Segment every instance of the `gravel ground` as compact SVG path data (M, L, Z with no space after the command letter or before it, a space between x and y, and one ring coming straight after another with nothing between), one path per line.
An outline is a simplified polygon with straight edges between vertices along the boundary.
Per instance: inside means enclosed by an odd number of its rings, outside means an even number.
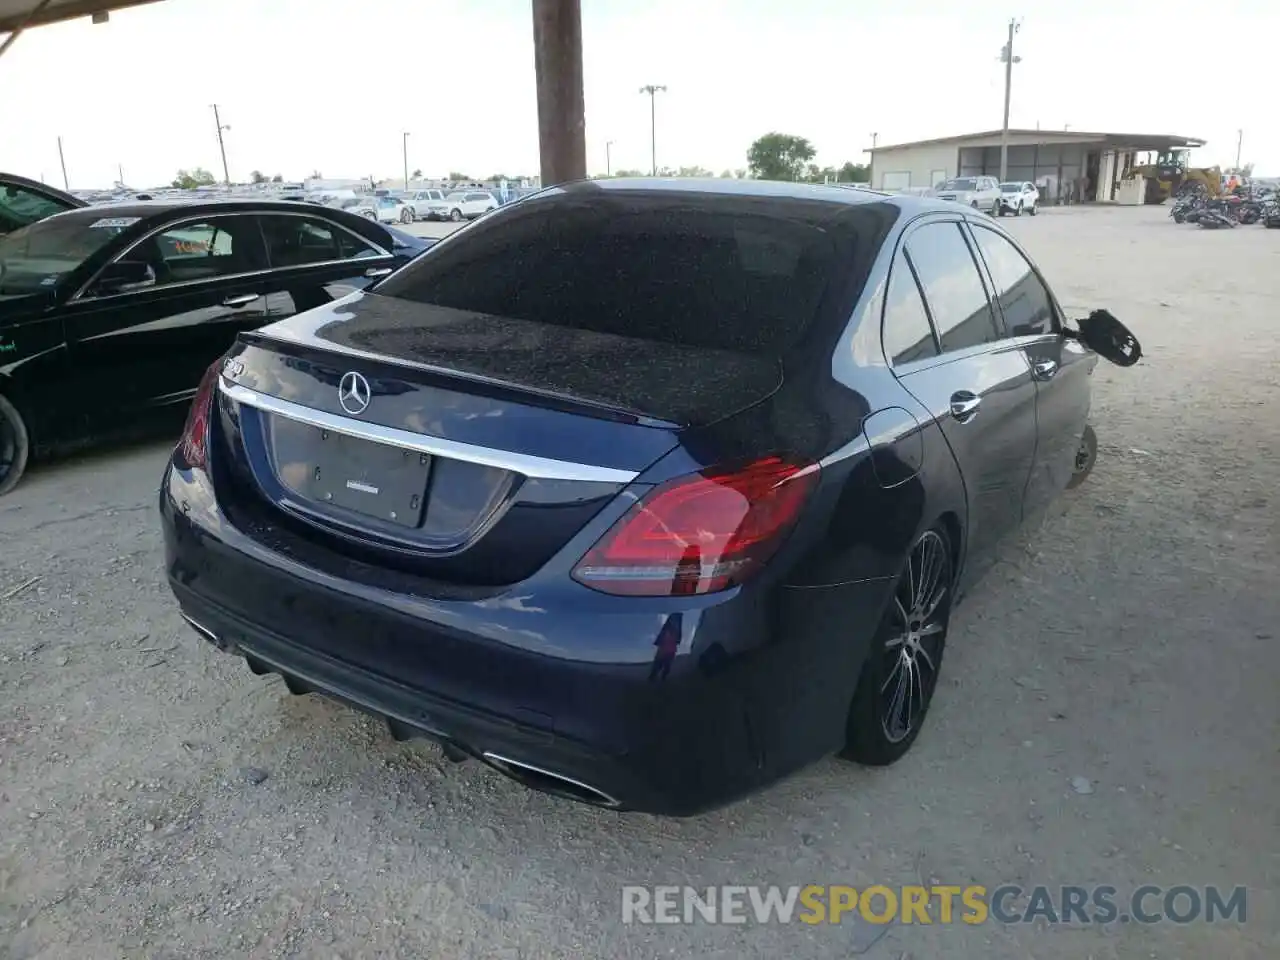
M908 759L878 772L829 761L725 811L684 822L611 814L529 793L475 764L450 765L432 744L396 744L375 721L313 697L297 698L200 641L182 624L163 581L154 499L166 446L133 447L43 466L0 505L0 957L15 958L437 957L444 958L840 957L1107 960L1114 958L1259 958L1280 956L1276 891L1280 887L1277 531L1280 233L1255 227L1215 233L1171 224L1164 209L1071 209L1006 222L1037 257L1068 308L1108 307L1136 330L1148 356L1129 371L1100 365L1094 402L1101 457L1092 479L1017 543L958 613L931 724ZM622 926L620 886L626 883L920 883L1247 885L1245 925L979 926Z

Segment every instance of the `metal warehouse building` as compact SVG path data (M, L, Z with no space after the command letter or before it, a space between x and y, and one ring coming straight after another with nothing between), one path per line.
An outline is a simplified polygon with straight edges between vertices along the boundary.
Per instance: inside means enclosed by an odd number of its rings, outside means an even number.
M1160 135L1011 129L1008 135L1008 180L1036 182L1045 201L1060 203L1070 183L1078 185L1077 200L1106 202L1115 200L1119 183L1136 163L1139 154L1147 152L1161 153L1203 146L1205 141L1185 137ZM1000 175L1001 130L966 135L882 146L872 149L871 175L873 188L889 190L928 188L954 176Z

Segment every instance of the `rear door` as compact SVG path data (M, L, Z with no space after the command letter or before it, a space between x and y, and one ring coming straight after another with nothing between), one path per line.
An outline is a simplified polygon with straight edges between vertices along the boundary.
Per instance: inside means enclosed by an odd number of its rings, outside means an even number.
M333 301L365 287L391 272L397 262L390 251L334 221L320 215L281 212L259 215L271 270L269 308L272 320L282 319Z
M154 278L129 290L105 289L94 281L65 307L65 330L71 367L86 389L83 393L99 400L86 418L91 422L111 420L130 408L185 403L194 394L204 369L229 348L239 331L260 327L267 319L265 257L255 220L242 214L185 218L150 234L121 253L114 262L131 261L147 263Z
M903 309L912 309L912 299L921 295L934 337L932 344L917 338L899 346L886 342L886 354L897 355L894 369L903 384L928 410L948 441L964 480L969 513L967 536L969 559L965 569L976 576L990 558L998 541L1022 521L1023 496L1035 453L1035 388L1027 355L1019 345L1003 338L977 261L958 219L931 219L911 228L905 236L891 280Z
M1011 340L1026 354L1036 384L1037 444L1035 463L1026 487L1026 508L1029 513L1041 509L1066 488L1090 408L1090 384L1088 378L1094 362L1086 350L1073 340L1061 337L1062 321L1053 296L1024 253L1006 236L987 226L974 222L970 229L990 277L1000 313Z

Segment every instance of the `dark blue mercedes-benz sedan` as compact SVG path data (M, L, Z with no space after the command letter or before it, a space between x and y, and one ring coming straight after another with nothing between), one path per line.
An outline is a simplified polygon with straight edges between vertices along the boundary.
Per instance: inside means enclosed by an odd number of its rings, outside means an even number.
M552 187L463 228L370 289L247 334L206 375L160 489L168 577L186 620L211 643L242 656L256 673L281 673L292 692L322 692L387 719L394 736L436 738L451 758L475 757L528 786L599 805L681 816L723 804L832 752L871 765L896 761L918 736L937 685L953 603L1001 539L1092 468L1089 378L1097 359L1021 248L988 216L945 202L805 185L733 181L608 180Z

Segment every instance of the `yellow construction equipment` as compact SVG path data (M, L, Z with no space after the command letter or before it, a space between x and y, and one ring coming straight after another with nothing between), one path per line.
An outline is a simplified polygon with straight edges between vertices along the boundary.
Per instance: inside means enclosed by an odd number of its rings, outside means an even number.
M1219 167L1193 168L1188 167L1189 149L1159 152L1154 163L1133 167L1129 173L1133 176L1146 178L1144 202L1148 204L1161 204L1188 182L1201 182L1211 198L1220 196L1222 188L1222 172Z

